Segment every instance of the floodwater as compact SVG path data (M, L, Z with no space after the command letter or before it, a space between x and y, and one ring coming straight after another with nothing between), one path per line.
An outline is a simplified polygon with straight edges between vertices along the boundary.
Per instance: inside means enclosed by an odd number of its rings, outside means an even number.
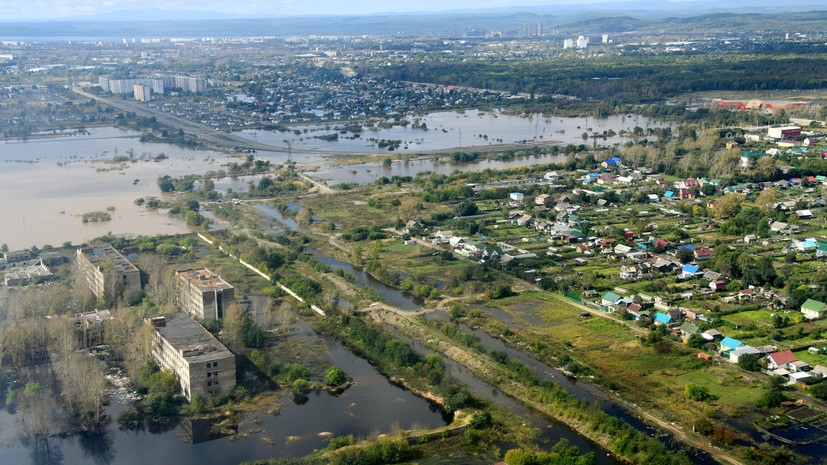
M592 145L592 134L602 135L604 131L633 131L635 127L650 128L671 126L671 123L656 121L640 115L616 115L605 118L592 118L548 117L538 114L523 117L504 114L498 111L488 112L470 110L463 112L437 112L417 117L412 115L406 117L412 123L418 119L420 124L426 124L427 130L412 125L387 128L364 128L359 137L353 138L353 133L340 134L336 141L326 141L315 137L336 133L335 128L346 123L297 126L293 129L303 131L298 135L293 132L275 132L246 130L238 133L261 142L280 147L287 147L288 141L293 149L311 150L323 152L411 153L476 147L483 150L490 145L544 142L559 144L583 144ZM599 145L611 145L624 142L629 139L616 135L598 139ZM378 146L375 140L401 140L399 148L392 151ZM294 153L294 160L299 161L305 157L301 154ZM585 132L588 138L581 137Z
M137 132L113 128L92 128L88 134L22 141L0 141L0 221L0 241L13 249L60 244L67 241L77 244L109 233L143 235L185 233L187 228L182 220L169 217L164 210L149 210L133 203L139 197L162 196L156 180L163 175L178 176L221 170L228 163L237 160L224 153L186 148L164 143L142 143ZM608 130L619 131L668 125L639 116L614 116L606 119L545 117L538 115L524 118L489 112L435 112L419 118L429 129L396 126L375 131L366 130L360 138L395 139L408 141L408 152L402 147L396 152L415 153L415 148L422 150L449 150L454 147L478 146L483 150L490 144L555 140L564 143L592 144L579 136L584 132L591 134ZM422 171L447 174L457 170L463 171L506 168L536 163L556 163L564 160L562 155L544 155L501 161L489 160L467 163L447 163L432 159L393 163L389 168L376 163L331 167L328 156L349 151L374 152L364 141L341 139L337 142L326 142L311 136L325 134L324 126L306 126L307 134L256 132L259 141L284 146L283 139L294 137L293 147L320 151L316 153L293 153L292 159L321 167L313 176L329 184L345 182L368 183L382 176L413 176ZM216 179L216 189L245 192L250 181L257 181L261 176ZM82 223L81 214L111 208L111 221ZM287 152L259 152L259 156L281 164L289 158ZM135 161L110 163L115 156L130 157ZM622 141L615 138L599 139L598 144L610 144Z
M365 436L391 432L395 429L434 428L446 425L449 419L435 405L389 382L366 361L354 355L333 339L319 336L305 325L300 325L300 331L290 338L323 338L333 364L343 369L357 383L338 397L325 392L315 392L302 399L285 399L278 414L260 413L242 415L237 424L239 433L250 433L248 437L232 440L228 437L210 432L209 422L183 420L179 423L139 430L120 429L116 424L110 424L99 434L79 434L66 437L50 437L47 449L38 444L21 440L16 433L20 416L10 414L4 409L0 411L0 463L21 465L45 463L71 465L93 463L112 465L134 464L139 456L141 463L169 463L172 457L179 465L199 465L204 463L231 464L260 459L298 457L326 447L330 434L337 436L350 434ZM126 406L112 402L106 409L114 417Z
M139 133L113 128L95 128L87 135L6 142L0 142L0 215L0 241L13 249L49 244L57 246L68 240L76 244L110 233L144 235L184 233L188 231L183 221L170 217L162 210L151 211L133 202L140 197L162 196L156 180L163 175L178 176L222 169L222 165L236 160L223 153L184 148L167 144L139 142ZM103 209L114 207L111 221L83 224L80 214ZM130 153L137 162L107 163L115 156L129 157ZM161 153L169 158L154 161Z

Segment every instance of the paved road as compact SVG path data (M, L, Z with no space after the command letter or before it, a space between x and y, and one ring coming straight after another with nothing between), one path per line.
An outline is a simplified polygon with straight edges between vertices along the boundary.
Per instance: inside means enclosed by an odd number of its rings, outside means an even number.
M133 112L137 115L148 118L155 117L158 122L175 128L179 128L207 142L221 146L233 148L273 151L286 150L284 148L256 142L241 136L217 131L212 127L187 119L134 103L118 99L112 99L88 93L77 88L72 88L73 92L83 96L106 104L124 111Z

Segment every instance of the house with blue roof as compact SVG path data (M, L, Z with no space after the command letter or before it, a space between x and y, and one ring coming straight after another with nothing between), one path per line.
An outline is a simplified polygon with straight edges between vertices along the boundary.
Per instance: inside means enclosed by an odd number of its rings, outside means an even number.
M694 248L692 245L682 245L677 248L679 250L685 248L686 248L694 252L695 249Z
M672 322L672 317L666 314L658 312L655 316L655 324L660 324L667 325Z
M723 353L734 350L744 344L737 340L733 339L729 337L725 337L720 344L720 352Z
M686 264L681 270L679 277L681 279L691 279L698 276L702 275L702 272L700 271L700 267L696 265Z
M809 238L805 240L798 242L794 247L802 251L809 251L817 249L819 245L817 241L813 238Z
M663 196L664 197L670 199L672 199L676 197L673 191L666 191Z
M620 165L620 161L619 157L612 157L612 158L603 162L602 162L601 166L606 169L613 168L615 168Z

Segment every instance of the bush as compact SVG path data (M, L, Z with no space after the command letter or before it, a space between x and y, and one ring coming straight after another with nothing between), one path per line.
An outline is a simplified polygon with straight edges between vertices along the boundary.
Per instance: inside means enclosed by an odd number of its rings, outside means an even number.
M710 392L708 388L704 386L700 386L693 383L690 383L685 386L685 396L689 399L701 402L705 402L714 399Z
M474 414L470 423L470 427L474 429L484 429L490 427L493 423L491 414L487 412L480 413Z
M353 447L349 447L341 449L331 454L330 461L331 465L374 465L398 463L404 461L410 453L410 447L406 440L398 440L387 438L382 438L365 448Z
M307 380L303 379L298 379L294 381L292 385L293 389L300 393L304 393L308 391L309 391L310 385L310 384Z
M346 381L346 376L345 372L341 369L334 366L329 369L326 373L324 379L326 384L330 386L338 386L342 384Z
M332 451L350 445L355 444L355 439L353 435L347 435L345 436L340 436L332 438L331 439L327 447L327 449Z

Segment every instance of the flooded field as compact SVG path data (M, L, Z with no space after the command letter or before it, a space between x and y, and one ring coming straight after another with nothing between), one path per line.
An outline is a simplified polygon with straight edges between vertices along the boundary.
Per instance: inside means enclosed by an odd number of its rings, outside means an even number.
M59 245L66 241L77 243L107 234L144 234L148 235L180 233L188 231L183 221L171 218L162 211L152 211L134 204L136 198L161 195L156 179L164 175L176 176L218 170L235 159L223 153L183 148L167 144L143 143L138 140L139 133L113 128L95 128L87 135L25 141L0 142L0 218L0 241L13 249L49 244ZM97 210L104 211L110 207L111 221L83 223L80 214ZM114 157L124 157L135 161L112 162Z
M385 128L367 127L355 138L353 132L339 133L335 140L327 140L331 134L337 133L335 127L344 127L343 123L299 126L295 127L301 133L287 132L243 131L238 133L271 145L287 147L289 141L291 148L324 152L411 153L475 147L485 148L491 145L542 142L561 144L591 144L591 135L601 135L597 144L610 145L628 140L618 135L621 131L632 132L636 126L643 129L670 126L668 123L637 115L617 115L606 118L578 118L545 116L536 114L526 117L507 115L498 111L488 112L470 110L462 112L436 112L421 116L410 115L406 117L411 124L403 126L397 125ZM391 150L379 143L383 141L399 141L398 148Z

